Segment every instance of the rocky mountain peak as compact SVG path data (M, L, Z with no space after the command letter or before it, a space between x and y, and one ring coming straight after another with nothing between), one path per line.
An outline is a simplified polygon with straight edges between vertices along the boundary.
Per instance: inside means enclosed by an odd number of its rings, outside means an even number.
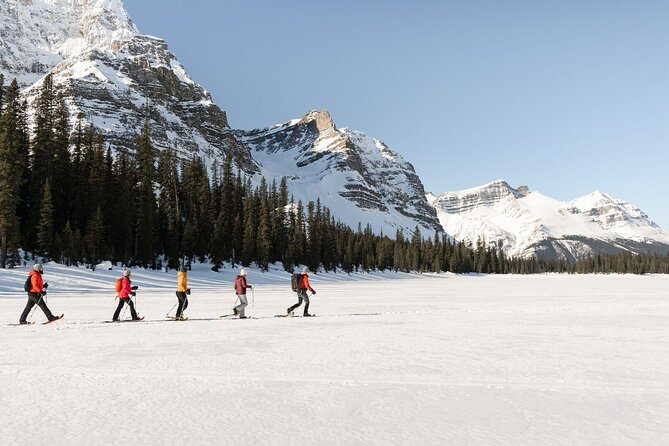
M309 112L299 120L298 124L309 123L314 122L319 133L323 133L329 130L335 130L336 127L332 118L328 110L326 109L321 109L320 111L316 110L312 110Z

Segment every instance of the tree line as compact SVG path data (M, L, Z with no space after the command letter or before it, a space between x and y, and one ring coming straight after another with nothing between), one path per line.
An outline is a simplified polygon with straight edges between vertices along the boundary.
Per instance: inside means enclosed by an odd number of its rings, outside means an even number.
M375 234L370 226L359 225L355 230L342 223L318 200L306 203L296 201L289 195L286 178L268 183L264 178L256 185L235 166L234 158L228 157L219 164L207 165L204 159L196 155L184 160L177 157L176 148L159 151L152 146L148 124L144 125L133 152L118 151L115 155L94 128L80 117L71 125L69 110L62 94L47 75L33 106L34 121L29 129L27 103L21 99L16 79L6 88L0 75L0 268L21 265L27 255L66 264L94 266L104 260L149 268L174 268L193 261L210 262L216 271L227 262L247 266L254 263L266 271L273 262L281 262L288 271L299 265L306 265L313 270L341 270L345 272L381 270L432 272L523 274L550 272L586 273L595 272L669 272L669 255L599 255L571 264L561 260L507 257L498 245L479 240L475 245L451 240L438 231L422 235L418 227L407 237L399 229L393 238Z

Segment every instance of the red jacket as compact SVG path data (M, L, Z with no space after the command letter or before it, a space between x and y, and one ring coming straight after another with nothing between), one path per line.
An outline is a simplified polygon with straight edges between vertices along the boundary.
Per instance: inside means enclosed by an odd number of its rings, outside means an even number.
M246 280L246 276L238 275L235 281L234 287L237 295L245 295L246 293L246 289L252 288L252 286L248 285Z
M121 290L119 294L120 298L124 299L129 297L131 292L132 292L131 287L131 282L129 278L127 277L123 277L122 279L121 286Z
M314 289L310 286L308 278L308 274L304 273L303 272L300 282L300 289L304 290L308 290L314 293Z
M41 293L43 290L43 281L42 274L34 270L30 270L29 273L30 278L31 276L31 284L32 286L30 292L35 293Z

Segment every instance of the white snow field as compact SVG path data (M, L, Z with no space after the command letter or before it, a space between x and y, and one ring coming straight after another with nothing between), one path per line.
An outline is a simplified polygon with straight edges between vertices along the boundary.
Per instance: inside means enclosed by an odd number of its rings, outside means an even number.
M65 312L65 319L50 325L15 326L26 299L20 291L26 270L0 271L0 444L5 445L183 445L661 445L669 443L669 276L421 276L386 274L360 275L311 275L316 292L310 309L317 318L274 318L294 301L287 273L250 271L249 283L255 283L255 320L219 319L235 302L230 269L220 275L201 269L189 274L192 290L187 322L164 321L164 316L174 303L174 272L133 272L134 284L139 285L137 308L147 321L106 325L115 308L113 280L120 272L45 266L45 279L52 285L48 304L55 313ZM45 321L39 308L32 320Z

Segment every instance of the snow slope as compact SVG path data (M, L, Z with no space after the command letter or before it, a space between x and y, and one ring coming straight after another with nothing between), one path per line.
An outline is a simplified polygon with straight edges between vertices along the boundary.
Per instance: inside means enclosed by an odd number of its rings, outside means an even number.
M662 445L669 436L669 340L665 321L669 315L669 278L662 276L445 276L398 280L361 280L324 283L318 274L312 281L318 291L311 308L320 316L313 319L271 317L295 300L284 283L273 285L253 270L249 275L250 283L268 282L255 289L255 320L216 319L234 303L231 283L212 272L198 271L187 322L166 322L162 317L176 300L171 289L151 289L150 283L167 284L174 274L136 272L134 281L140 285L138 308L149 322L121 324L102 324L114 310L113 294L98 287L60 294L56 285L48 304L67 318L49 326L0 327L3 349L0 361L0 437L6 445L136 444L325 445L566 445ZM0 319L5 322L17 317L25 302L22 296L3 294L0 298ZM49 276L65 272L48 265L45 278L55 284L62 279ZM112 274L98 270L89 279Z
M647 215L633 205L600 192L596 192L569 202L561 202L524 187L514 189L501 179L483 186L462 191L445 193L438 196L428 195L428 199L436 209L441 223L447 233L456 239L474 242L483 237L488 243L500 243L509 255L525 256L536 255L574 259L599 251L616 252L627 250L634 252L656 252L665 253L669 251L669 234L649 219Z

